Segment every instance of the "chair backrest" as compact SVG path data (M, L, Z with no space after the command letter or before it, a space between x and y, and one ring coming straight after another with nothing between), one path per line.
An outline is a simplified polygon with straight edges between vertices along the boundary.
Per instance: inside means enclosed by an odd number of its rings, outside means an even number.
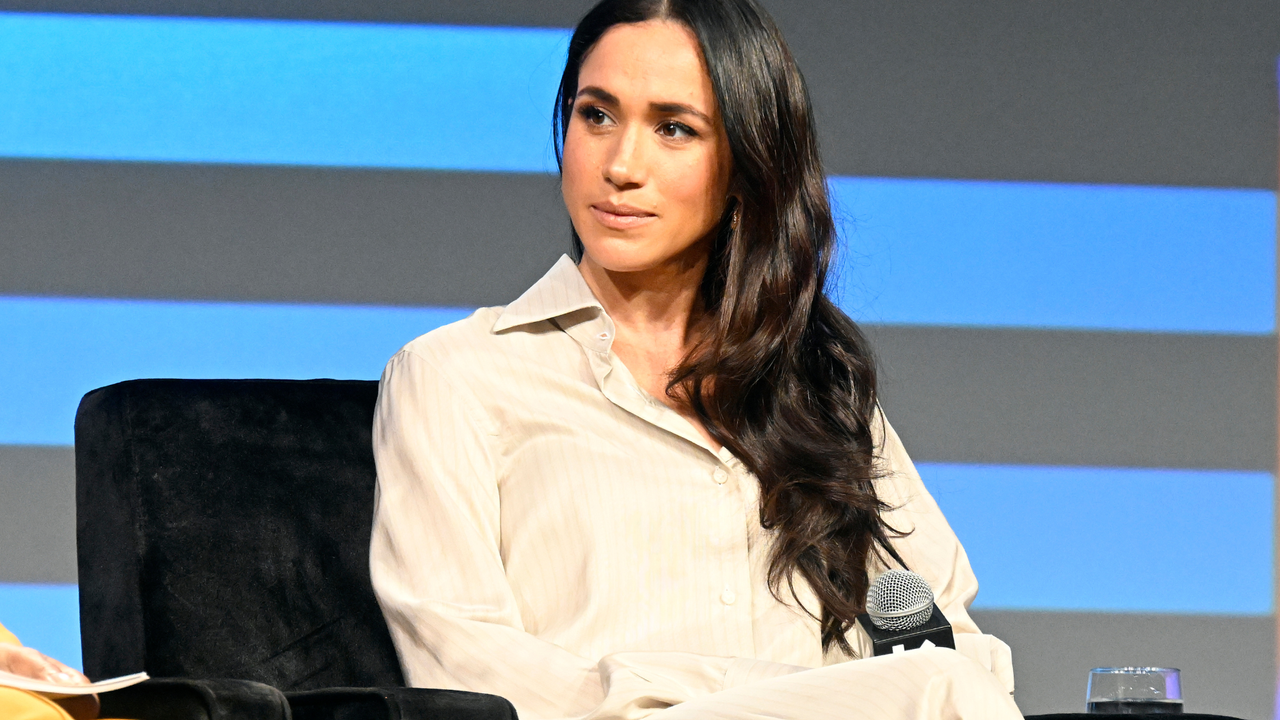
M83 661L88 676L98 678L145 670L154 676L248 679L291 691L341 686L400 686L404 683L392 642L371 588L367 563L375 482L370 433L378 383L370 381L137 380L98 389L83 398L76 419L77 528Z

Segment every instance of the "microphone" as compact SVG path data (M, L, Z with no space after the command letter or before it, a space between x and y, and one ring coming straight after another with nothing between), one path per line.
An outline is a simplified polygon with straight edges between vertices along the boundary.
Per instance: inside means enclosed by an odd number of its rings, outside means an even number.
M875 579L868 590L866 605L867 612L856 617L872 641L875 656L898 653L928 645L955 648L954 636L950 625L935 603L931 587L920 575L906 570L890 569Z

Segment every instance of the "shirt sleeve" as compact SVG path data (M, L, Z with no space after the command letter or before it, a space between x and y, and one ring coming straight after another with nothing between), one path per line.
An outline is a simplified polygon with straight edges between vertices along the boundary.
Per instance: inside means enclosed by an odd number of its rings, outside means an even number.
M895 430L881 414L881 454L885 475L876 483L880 498L892 508L882 516L889 526L906 535L890 541L910 570L921 575L933 589L936 604L948 620L957 638L957 650L977 661L997 676L1012 694L1014 687L1011 653L1007 645L993 636L983 635L967 611L978 592L979 584L962 545L926 487ZM857 632L862 656L870 655L870 640L859 626Z
M373 442L378 479L370 560L372 581L410 686L448 688L496 694L513 702L522 718L638 718L665 707L724 689L728 686L803 669L758 661L672 652L622 652L601 658L583 658L526 632L501 557L500 500L495 455L500 437L480 402L467 388L457 385L424 356L406 349L391 359L382 377L374 424Z

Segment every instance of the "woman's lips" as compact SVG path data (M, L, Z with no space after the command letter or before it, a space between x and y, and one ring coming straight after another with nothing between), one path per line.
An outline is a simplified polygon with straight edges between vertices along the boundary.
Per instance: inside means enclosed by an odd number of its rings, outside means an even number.
M657 219L656 214L649 213L636 209L605 204L597 204L589 207L598 222L608 228L622 230L631 229L648 223Z

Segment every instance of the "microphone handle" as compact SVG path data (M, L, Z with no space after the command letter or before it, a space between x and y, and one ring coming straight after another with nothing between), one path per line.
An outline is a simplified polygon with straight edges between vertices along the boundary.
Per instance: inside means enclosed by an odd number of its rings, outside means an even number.
M927 640L936 646L955 649L954 636L950 624L935 604L928 620L921 625L908 630L888 631L876 627L868 614L859 615L857 619L872 641L875 657L920 648Z

